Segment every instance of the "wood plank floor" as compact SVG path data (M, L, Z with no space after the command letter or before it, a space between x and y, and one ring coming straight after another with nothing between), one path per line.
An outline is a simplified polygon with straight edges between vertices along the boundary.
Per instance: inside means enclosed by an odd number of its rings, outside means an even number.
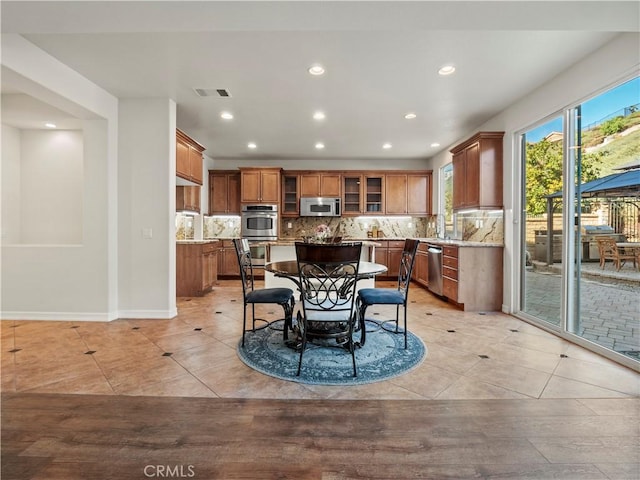
M409 328L423 339L429 351L425 362L407 374L384 382L351 387L311 386L277 380L249 369L234 352L239 337L242 307L238 282L224 282L212 293L202 298L178 299L179 316L170 320L119 320L112 322L58 322L0 321L0 337L2 342L1 479L124 479L169 478L225 479L568 479L640 479L639 421L640 417L640 375L506 314L463 313L412 286ZM275 309L265 309L258 314L269 319L282 315ZM381 309L367 311L381 319L390 312Z
M203 479L461 479L468 478L533 479L638 479L638 399L467 400L463 401L349 400L247 400L162 397L9 393L2 397L2 479L141 479L159 475L158 469L169 476Z

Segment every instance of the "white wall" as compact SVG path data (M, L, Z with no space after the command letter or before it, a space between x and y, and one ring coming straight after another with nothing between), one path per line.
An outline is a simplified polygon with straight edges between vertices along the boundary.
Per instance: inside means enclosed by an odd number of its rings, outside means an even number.
M84 172L82 182L82 244L73 246L45 245L2 245L1 318L8 319L109 320L117 317L117 296L115 275L117 271L117 225L115 221L117 156L117 99L19 36L2 34L2 68L3 82L29 95L72 113L83 120L84 152Z
M130 318L170 318L177 315L175 288L175 129L176 103L168 99L125 99L120 101L119 140L118 202L120 267L118 282L120 316Z
M20 185L21 181L20 177L21 173L20 163L21 153L21 133L19 129L12 127L3 124L1 132L1 174L1 227L2 235L1 240L2 244L13 244L21 242L20 234L21 228L21 218L19 206L20 202Z
M505 222L504 303L503 309L508 312L516 311L517 290L519 286L520 248L518 232L521 219L519 211L520 203L519 174L517 132L564 108L578 104L624 80L640 74L640 33L625 33L619 35L606 45L592 54L570 66L561 74L506 109L498 115L457 141L432 159L431 164L434 171L434 205L438 205L439 193L439 168L452 160L449 149L478 131L505 131L503 155L503 161Z
M82 234L83 220L82 216L83 180L83 137L81 131L71 131L21 130L21 168L20 199L16 207L22 218L20 239L23 244L46 245L79 244L83 242Z

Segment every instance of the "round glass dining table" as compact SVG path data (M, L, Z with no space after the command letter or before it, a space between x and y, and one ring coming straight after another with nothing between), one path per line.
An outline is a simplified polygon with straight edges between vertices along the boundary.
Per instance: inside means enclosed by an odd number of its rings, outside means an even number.
M297 283L298 276L299 276L297 260L286 260L284 261L270 262L265 265L265 270L271 272L276 276L289 278ZM358 280L372 278L387 271L387 266L385 265L372 262L360 261L358 271Z
M298 266L297 260L287 260L285 261L270 262L265 265L265 270L272 273L277 277L287 278L292 281L300 288ZM357 281L374 278L375 276L388 271L387 265L379 264L374 262L360 261L358 270ZM360 341L355 343L357 348L364 346L366 339L366 332L362 325L358 326L362 329ZM311 328L321 330L327 328L327 323L316 325L312 323ZM293 341L287 343L293 348L299 347L299 342Z

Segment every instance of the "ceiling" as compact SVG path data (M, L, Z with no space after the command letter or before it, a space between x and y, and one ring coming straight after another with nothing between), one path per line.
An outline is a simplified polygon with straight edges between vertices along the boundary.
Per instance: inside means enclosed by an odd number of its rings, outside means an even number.
M578 1L558 2L495 1L331 2L195 2L185 1L113 2L1 1L2 33L18 33L118 98L169 97L177 102L177 126L207 148L206 153L213 158L340 159L365 159L378 160L427 158L469 133L514 102L604 44L620 32L639 30L639 2ZM23 128L38 128L55 116L63 128L73 128L73 117L20 93L20 86L2 77L2 121ZM193 89L227 89L231 97L199 97ZM323 64L326 74L312 77L307 70L312 64ZM441 77L437 69L446 64L456 65L455 74ZM316 110L326 113L322 122L311 118ZM235 117L226 121L219 116L225 110ZM413 120L403 118L409 111L417 115ZM316 142L324 142L324 150L315 149ZM255 141L257 148L250 150L247 143Z

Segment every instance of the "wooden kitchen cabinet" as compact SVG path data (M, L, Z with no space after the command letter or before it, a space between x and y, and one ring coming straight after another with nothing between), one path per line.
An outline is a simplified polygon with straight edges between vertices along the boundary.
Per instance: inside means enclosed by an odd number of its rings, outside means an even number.
M374 241L382 246L375 248L375 262L387 266L387 272L379 275L378 278L386 278L397 279L401 259L405 241L403 240L390 240L372 239Z
M442 265L443 273L443 295L454 302L458 302L458 247L454 246L445 246L443 249Z
M342 205L342 216L356 216L360 215L364 212L363 201L363 174L350 173L348 174L344 173L342 177L342 186L343 190Z
M414 268L412 274L412 279L425 288L428 287L428 244L424 243L419 243L414 264Z
M176 131L176 176L200 185L203 185L203 152L205 148L183 132L178 129Z
M241 203L263 203L280 204L281 180L281 168L274 168L269 167L265 168L240 168L241 180Z
M207 292L211 290L217 281L218 275L218 266L217 268L219 244L218 242L210 242L208 243L180 243L176 244L176 295L179 297L185 297L202 296Z
M209 214L234 214L239 215L241 211L240 202L240 173L237 171L219 171L209 170Z
M427 172L425 173L413 173L407 174L407 214L412 215L431 215L431 203L432 189L431 185L432 179L432 172Z
M385 193L384 197L385 205L384 212L388 215L431 215L430 203L431 191L431 172L414 172L410 173L398 172L386 174L384 179Z
M502 170L503 166L503 152L502 143L504 132L479 132L479 133L455 147L450 151L453 155L452 161L453 169L453 196L452 201L454 210L474 208L502 208L503 180Z
M465 311L500 311L502 307L503 285L503 246L486 246L442 245L443 249L442 265L443 281L443 296L455 303Z
M364 175L364 213L372 215L384 215L385 200L384 191L384 182L385 178L384 175L376 175L372 176L368 175Z
M300 192L300 197L341 197L341 174L333 172L316 171L318 172L304 172L299 174Z
M180 212L184 211L200 213L201 210L200 205L200 199L201 187L197 186L176 186L176 212Z
M218 252L218 275L228 277L239 277L240 275L236 251L232 240L222 240L222 246Z
M282 174L282 195L283 193L281 213L283 217L299 217L299 199L300 197L298 189L299 181L298 182L299 177L297 174L287 172Z
M384 213L389 214L407 214L407 204L408 200L407 195L407 175L399 173L397 174L389 174L385 175L384 182L385 194L384 196L385 200Z

